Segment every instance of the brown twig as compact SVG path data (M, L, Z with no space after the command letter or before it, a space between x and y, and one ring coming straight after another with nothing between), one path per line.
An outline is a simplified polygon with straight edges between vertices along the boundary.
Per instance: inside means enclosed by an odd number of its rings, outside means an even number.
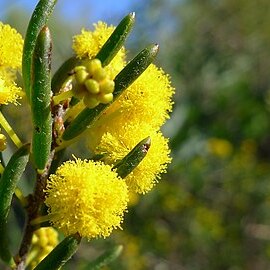
M34 194L29 197L29 204L27 208L26 207L27 213L27 220L25 229L19 252L15 259L17 265L16 270L25 270L25 263L27 255L31 246L32 237L35 230L37 226L30 225L32 220L38 217L41 206L45 200L45 196L44 189L46 188L46 184L51 164L54 157L54 151L52 151L49 160L45 169L42 174L37 174L37 180Z

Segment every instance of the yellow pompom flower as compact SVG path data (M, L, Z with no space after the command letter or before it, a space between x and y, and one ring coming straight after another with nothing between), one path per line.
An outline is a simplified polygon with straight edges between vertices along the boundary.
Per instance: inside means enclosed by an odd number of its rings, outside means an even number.
M88 31L82 28L81 34L74 36L73 41L73 48L78 58L82 59L85 58L94 59L97 54L115 29L115 26L109 26L105 23L100 21L96 24L94 24L95 30L93 31ZM109 74L112 80L123 68L125 64L125 58L126 54L124 46L117 54L108 66L105 67L106 72Z
M160 68L156 67L153 63L146 70L120 97L109 109L107 113L108 115L118 110L117 121L123 123L128 119L131 121L138 121L151 123L151 126L155 129L159 129L169 117L168 113L172 111L172 102L171 100L174 90L171 84L169 76Z
M171 112L173 103L172 100L172 96L174 93L174 89L171 85L169 77L162 69L158 68L152 63L141 76L114 102L109 107L91 127L88 131L89 143L91 149L94 149L98 145L103 134L110 131L112 125L115 130L121 128L127 121L134 122L147 123L152 129L157 130L162 126L169 117L169 112Z
M151 190L161 177L161 173L165 173L168 165L171 161L169 155L170 151L168 145L168 140L164 138L161 132L157 132L151 128L148 124L144 123L137 124L133 123L129 123L121 127L114 129L112 127L110 132L106 132L102 137L100 142L94 151L97 154L105 154L104 159L107 164L114 164L126 155L142 140L149 136L151 139L151 145L146 156L142 161L125 179L130 191L135 193L144 194Z
M126 211L128 199L128 191L126 183L117 176L116 172L112 171L112 167L99 162L76 159L73 161L68 161L64 163L57 169L56 174L51 175L48 181L46 191L46 198L45 202L49 209L49 214L50 220L54 226L61 230L66 236L78 232L81 236L89 239L101 236L106 237L110 235L113 229L120 228L124 213Z
M23 45L23 40L20 34L14 29L7 25L0 22L0 38L1 42L0 47L0 105L5 104L12 103L17 104L17 100L20 96L21 88L17 86L15 82L16 76L16 70L21 68L22 53Z
M0 47L0 67L10 67L15 69L21 67L22 54L23 44L23 40L21 35L14 29L8 25L1 22L0 23L0 38L1 42Z
M16 85L15 83L9 80L9 78L6 79L8 80L3 80L5 79L1 78L1 70L0 72L0 105L11 103L17 104L17 99L20 98L21 88L17 86Z

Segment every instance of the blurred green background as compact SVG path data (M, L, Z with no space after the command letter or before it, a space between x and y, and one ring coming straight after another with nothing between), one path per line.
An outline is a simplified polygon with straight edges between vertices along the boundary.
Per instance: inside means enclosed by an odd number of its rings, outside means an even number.
M171 144L173 160L168 172L156 187L147 195L135 198L125 218L122 231L115 232L109 239L84 242L79 251L64 269L81 269L85 263L116 243L124 244L124 251L120 258L107 269L115 270L130 269L181 270L197 270L204 269L223 270L270 269L270 86L270 2L266 0L218 0L169 0L127 1L121 1L113 6L114 1L101 1L95 13L95 1L77 1L78 9L73 9L63 0L50 23L54 39L54 69L71 54L71 36L79 32L81 27L90 27L94 19L106 20L110 23L117 24L126 13L136 10L138 19L127 46L131 57L151 42L158 42L161 46L157 64L161 66L170 74L176 90L174 111L164 129L164 133L171 138ZM24 34L30 13L31 7L24 5L1 10L1 20L9 23ZM22 124L22 118L27 116L27 112L18 112L10 116L10 121L18 121ZM27 138L27 127L23 125L17 128L22 137ZM19 229L14 227L14 242L20 241ZM4 7L11 6L10 1L2 1Z

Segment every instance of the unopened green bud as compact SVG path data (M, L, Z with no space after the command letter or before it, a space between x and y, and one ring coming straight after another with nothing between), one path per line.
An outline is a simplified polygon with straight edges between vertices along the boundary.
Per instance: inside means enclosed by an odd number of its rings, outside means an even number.
M75 72L75 78L78 84L83 84L84 82L87 78L89 74L88 73L86 70L87 69L83 66L77 66L77 68L76 66L74 70Z
M102 64L100 60L96 58L96 59L91 60L89 61L85 64L86 66L87 71L91 74L92 74L96 71L94 70L98 70L102 68Z
M103 94L113 93L115 85L114 81L109 79L107 79L103 80L100 84L100 92L105 93Z
M99 106L100 101L99 101L95 98L91 96L87 95L86 94L83 100L86 107L91 108L95 108L98 104Z
M112 101L113 99L113 94L111 93L107 93L109 94L104 94L98 95L98 100L102 103L106 104Z
M95 80L91 79L87 79L84 84L89 93L94 94L98 94L100 92L100 88L99 83Z
M107 73L106 73L105 69L101 68L100 69L96 69L92 74L94 80L95 79L97 81L101 81L105 79L107 77Z

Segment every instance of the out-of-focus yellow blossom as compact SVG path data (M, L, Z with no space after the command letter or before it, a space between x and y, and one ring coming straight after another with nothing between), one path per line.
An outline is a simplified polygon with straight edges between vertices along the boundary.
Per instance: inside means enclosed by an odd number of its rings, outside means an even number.
M192 231L193 229L194 234L201 235L205 235L206 233L210 237L214 239L219 240L224 236L224 229L222 225L222 219L221 215L218 211L201 206L198 206L194 211L194 217L193 222L191 225Z
M209 152L212 154L217 156L221 158L225 158L231 155L233 150L233 148L230 142L226 140L217 138L210 138L207 143L207 147Z
M109 26L105 23L100 21L96 24L94 24L94 31L88 31L82 28L81 34L74 36L73 41L73 49L78 57L82 59L87 58L94 59L97 54L110 36L113 32L115 28L114 26ZM108 66L105 67L106 71L109 75L112 80L122 69L125 65L125 58L126 54L124 46L117 54Z
M48 227L46 228L41 228L34 232L34 234L32 240L32 245L29 257L30 261L30 269L34 269L37 265L40 262L55 248L58 243L58 234L56 230L52 228Z
M106 237L110 235L113 229L120 228L124 213L126 211L128 199L128 191L126 183L117 176L116 172L112 171L112 167L98 162L77 159L73 161L68 161L64 163L57 169L56 174L50 176L46 190L46 198L45 202L49 209L49 213L50 219L53 225L63 231L66 236L78 232L81 236L89 239L101 236Z
M16 69L21 69L21 64L23 44L23 40L20 34L14 29L7 25L0 22L0 38L1 42L0 47L0 105L5 104L12 103L17 104L16 101L20 96L21 88L17 86L14 81L16 78Z
M147 154L143 160L125 179L130 191L142 194L146 193L151 190L160 178L161 173L166 172L167 165L171 162L171 158L169 156L170 151L168 145L168 140L164 138L161 132L157 132L150 127L147 123L128 123L122 127L111 125L111 130L103 135L100 142L95 149L93 149L96 154L105 154L104 159L106 163L113 164L122 159L126 155L142 140L149 136L151 137L151 146Z

